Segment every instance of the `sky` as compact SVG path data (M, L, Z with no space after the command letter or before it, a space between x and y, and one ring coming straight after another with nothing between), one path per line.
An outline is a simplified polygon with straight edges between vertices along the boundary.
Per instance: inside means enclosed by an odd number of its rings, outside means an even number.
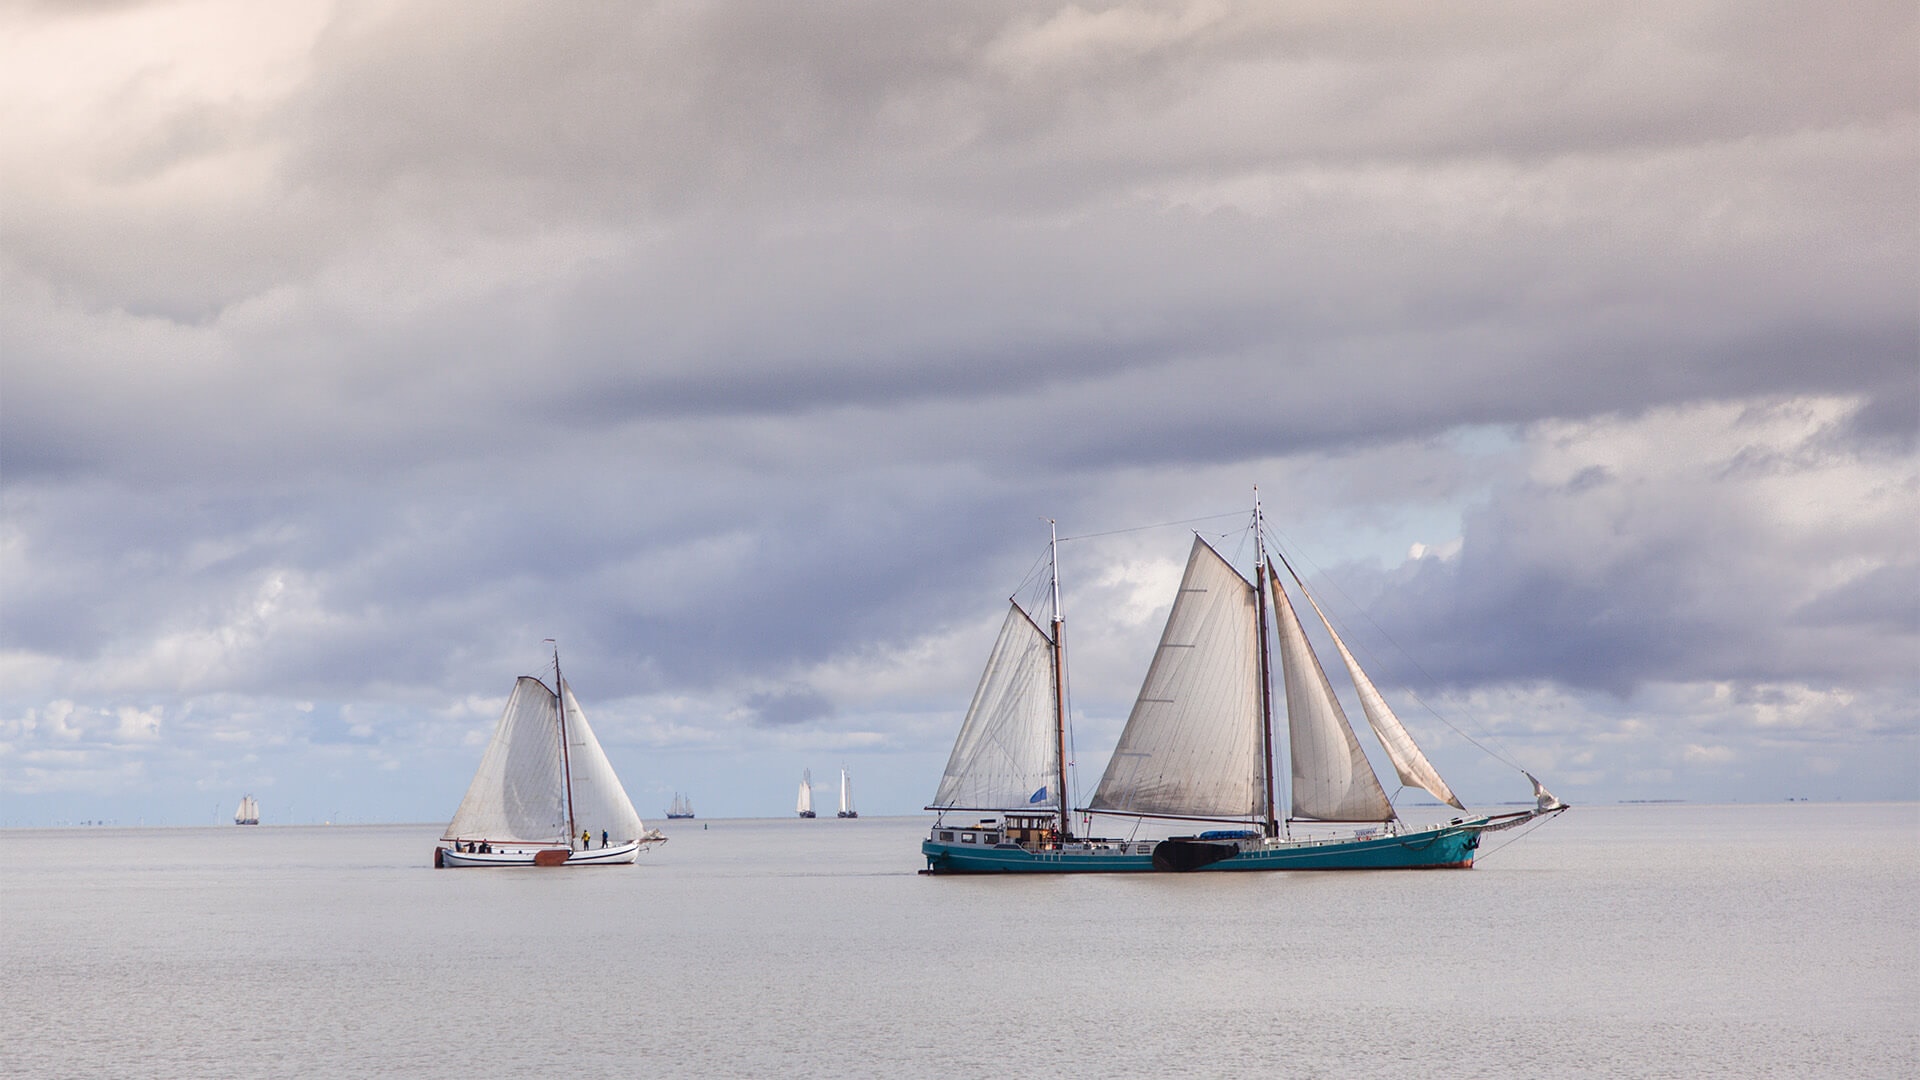
M850 768L863 814L917 813L932 794L1010 595L1029 584L1058 522L1079 797L1090 794L1138 690L1194 531L1241 555L1256 485L1270 527L1446 777L1471 805L1527 798L1524 766L1569 802L1920 799L1920 80L1913 4L1580 3L1120 3L516 5L99 1L9 4L0 25L0 825L217 823L250 791L268 822L444 822L457 804L516 677L550 665L549 638L643 817L685 790L703 816L789 815L803 768L823 787Z

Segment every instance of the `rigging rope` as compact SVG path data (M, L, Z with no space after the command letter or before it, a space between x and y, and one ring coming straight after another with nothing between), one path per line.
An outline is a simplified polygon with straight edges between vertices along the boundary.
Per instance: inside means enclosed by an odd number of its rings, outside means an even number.
M1289 539L1287 545L1341 597L1347 607L1357 612L1423 676L1436 687L1441 681L1427 669L1356 601L1341 587L1336 579ZM1448 719L1411 688L1402 686L1402 690L1424 710L1455 733L1493 758L1526 775L1527 771L1510 753L1487 745ZM1348 644L1369 658L1370 663L1375 655L1358 638ZM1276 548L1281 548L1280 540L1283 535L1278 529L1270 527L1270 536ZM1462 706L1463 715L1480 727L1470 708ZM1486 732L1488 739L1498 741L1490 732Z
M1242 516L1243 512L1218 514L1107 531L1059 537L1060 542L1064 542L1110 536L1228 518Z
M1505 841L1496 847L1479 853L1476 858L1476 862L1483 862L1494 854L1522 838L1546 823L1550 819L1557 816L1557 812L1542 815L1529 824L1526 824Z

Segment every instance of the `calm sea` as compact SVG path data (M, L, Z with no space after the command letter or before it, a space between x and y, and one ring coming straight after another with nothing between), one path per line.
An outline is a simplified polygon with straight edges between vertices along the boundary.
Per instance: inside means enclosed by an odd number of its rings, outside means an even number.
M923 819L667 822L673 839L628 869L430 870L435 826L12 830L0 832L0 1075L11 1077L619 1076L938 1077L1915 1077L1920 1065L1920 805L1765 805L1580 807L1515 844L1489 851L1473 872L1159 875L973 879L917 877Z

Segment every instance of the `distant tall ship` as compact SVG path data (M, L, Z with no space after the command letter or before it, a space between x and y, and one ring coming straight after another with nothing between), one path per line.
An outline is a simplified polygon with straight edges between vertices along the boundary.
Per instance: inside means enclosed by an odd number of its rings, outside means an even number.
M1567 808L1531 776L1536 807L1516 813L1460 816L1440 826L1414 827L1402 822L1358 742L1271 561L1256 489L1252 523L1255 563L1252 582L1197 534L1156 652L1110 763L1084 812L1127 818L1210 822L1225 826L1158 841L1080 838L1073 834L1065 771L1065 656L1057 559L1050 570L1051 617L1045 627L1014 601L990 656L930 808L943 814L921 847L930 873L1469 868L1484 833L1515 827ZM1448 806L1464 810L1289 567L1289 576L1320 617L1356 686L1360 702L1403 786L1423 789ZM1285 744L1276 745L1269 636L1278 639ZM1356 825L1344 838L1293 838L1292 824L1299 821ZM1276 752L1290 757L1291 810L1283 818L1276 789ZM949 811L997 813L956 826L942 820Z
M669 808L666 813L667 819L695 819L695 812L689 800L685 794L676 792Z
M799 786L797 802L797 813L799 818L810 819L817 817L813 808L812 789L810 770L803 770L803 776Z
M850 779L847 769L843 766L840 775L840 786L838 818L855 818L859 816L854 807Z
M234 821L236 825L258 825L260 821L259 808L256 799L248 793L241 799L235 814Z
M648 829L637 814L561 671L556 647L553 689L534 676L519 677L469 788L434 852L435 867L631 865L640 851L666 838L657 830Z

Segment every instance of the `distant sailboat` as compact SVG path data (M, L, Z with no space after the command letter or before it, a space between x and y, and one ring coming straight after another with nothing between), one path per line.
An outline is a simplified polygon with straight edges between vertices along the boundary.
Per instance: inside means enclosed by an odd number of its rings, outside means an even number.
M803 770L803 776L799 787L797 803L797 811L798 817L808 819L817 817L813 808L812 790L810 770Z
M1264 526L1255 492L1255 580L1251 582L1197 535L1156 653L1114 754L1085 811L1119 817L1185 820L1238 825L1159 841L1092 839L1073 836L1066 793L1064 647L1057 564L1052 571L1050 632L1015 602L1006 617L930 808L942 813L921 849L932 873L1443 868L1470 868L1482 835L1567 809L1534 779L1536 808L1509 814L1457 817L1438 827L1410 828L1399 818L1357 740L1264 549ZM1463 808L1327 622L1364 710L1404 786L1422 788L1455 809ZM1277 811L1270 636L1277 638L1284 696L1285 752L1291 760L1291 813L1283 819ZM1366 825L1343 839L1292 839L1293 821ZM946 811L986 811L1000 814L959 828L944 822Z
M837 818L855 818L859 816L854 807L850 779L847 769L843 766L840 775L840 786L839 807Z
M639 851L666 838L657 830L649 830L639 818L560 670L557 648L554 655L555 690L531 675L519 678L474 778L434 853L435 867L605 865L633 863Z
M249 794L242 797L235 814L234 821L236 825L259 825L260 817L258 804L254 797Z
M666 813L667 819L693 819L696 815L686 795L676 792L669 808Z

